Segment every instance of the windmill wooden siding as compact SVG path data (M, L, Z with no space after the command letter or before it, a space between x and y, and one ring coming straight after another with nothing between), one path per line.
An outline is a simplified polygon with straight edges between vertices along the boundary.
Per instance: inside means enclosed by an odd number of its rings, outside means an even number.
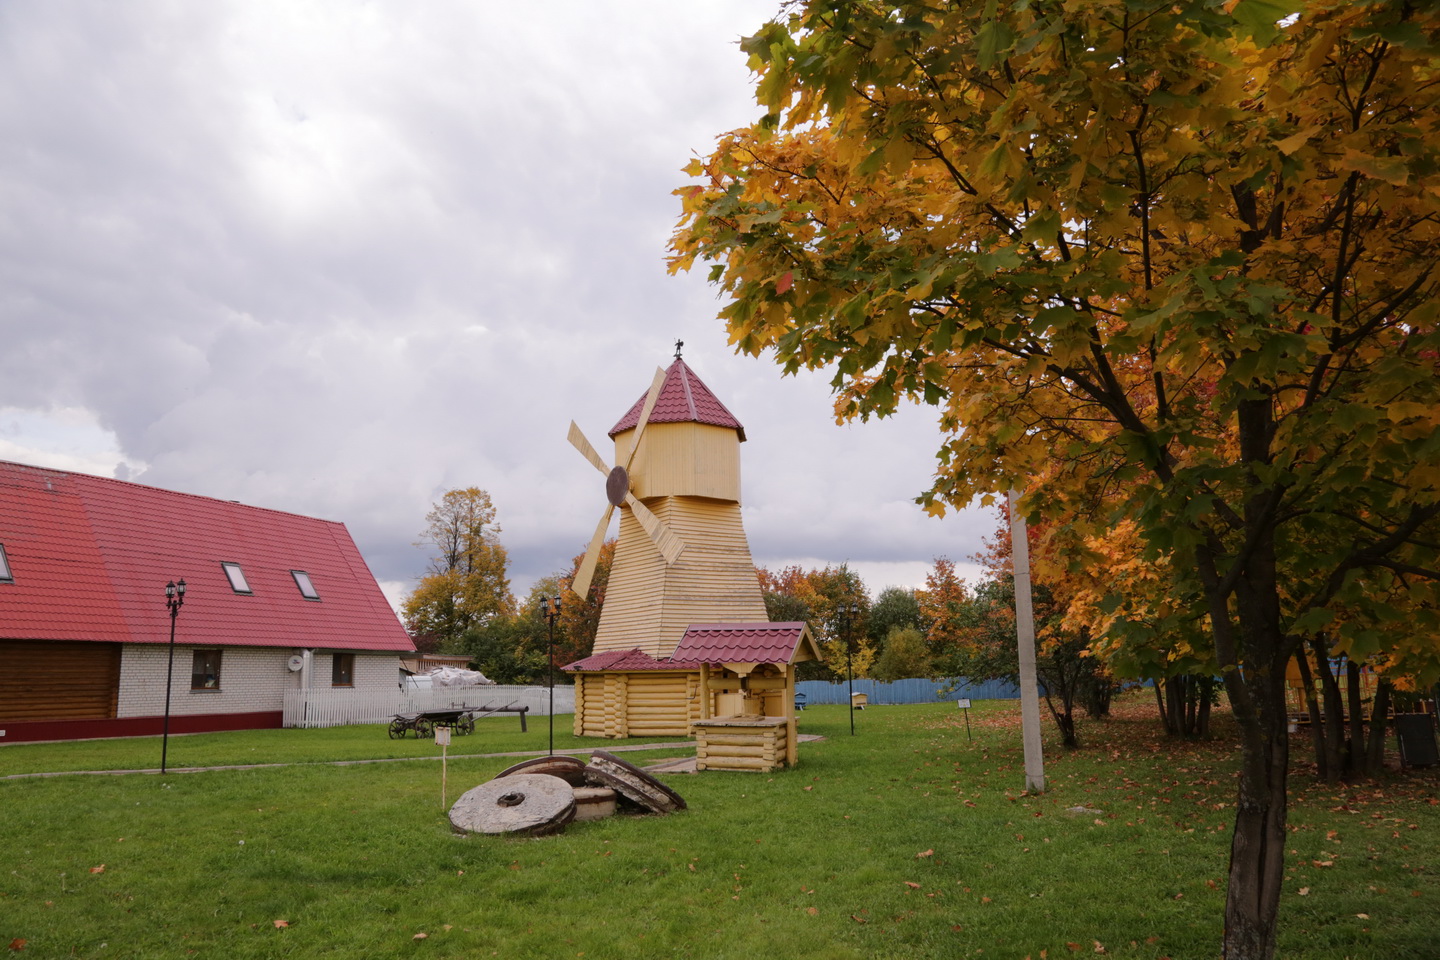
M735 429L696 423L655 423L647 426L641 447L631 468L632 491L643 500L664 496L700 497L733 501L740 500L740 470L739 439ZM629 430L615 436L616 463L623 463L628 456L635 431Z
M621 508L620 534L593 651L597 652L638 648L655 657L667 657L691 623L750 622L766 619L764 603L742 524L739 504L688 498L670 498L646 504L687 543L679 559L669 567L629 510Z

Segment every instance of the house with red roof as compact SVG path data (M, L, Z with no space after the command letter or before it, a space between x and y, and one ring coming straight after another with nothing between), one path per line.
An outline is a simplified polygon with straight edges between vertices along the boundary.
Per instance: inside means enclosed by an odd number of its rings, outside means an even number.
M307 689L396 690L401 655L414 655L414 645L386 600L344 524L101 477L0 461L0 742L160 734L170 673L170 732L281 727L285 691ZM184 579L186 588L176 621L173 660L166 584Z

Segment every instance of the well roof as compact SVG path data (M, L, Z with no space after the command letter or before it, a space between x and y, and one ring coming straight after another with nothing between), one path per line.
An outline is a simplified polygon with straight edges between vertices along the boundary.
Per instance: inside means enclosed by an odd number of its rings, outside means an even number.
M672 664L756 663L790 663L820 658L819 652L804 621L719 624L694 624L690 625L669 659Z

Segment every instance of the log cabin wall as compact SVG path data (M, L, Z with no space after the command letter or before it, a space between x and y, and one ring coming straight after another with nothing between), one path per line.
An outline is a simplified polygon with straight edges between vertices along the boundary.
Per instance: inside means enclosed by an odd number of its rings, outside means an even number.
M118 643L47 641L0 641L0 719L16 722L34 720L115 718L117 711L122 646Z

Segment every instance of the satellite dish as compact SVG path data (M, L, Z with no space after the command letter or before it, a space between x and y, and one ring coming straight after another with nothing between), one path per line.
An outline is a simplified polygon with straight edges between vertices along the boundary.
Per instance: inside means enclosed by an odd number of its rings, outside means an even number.
M300 655L294 655L288 659L287 665L288 670L292 672L297 672L301 670L304 664L304 658Z

